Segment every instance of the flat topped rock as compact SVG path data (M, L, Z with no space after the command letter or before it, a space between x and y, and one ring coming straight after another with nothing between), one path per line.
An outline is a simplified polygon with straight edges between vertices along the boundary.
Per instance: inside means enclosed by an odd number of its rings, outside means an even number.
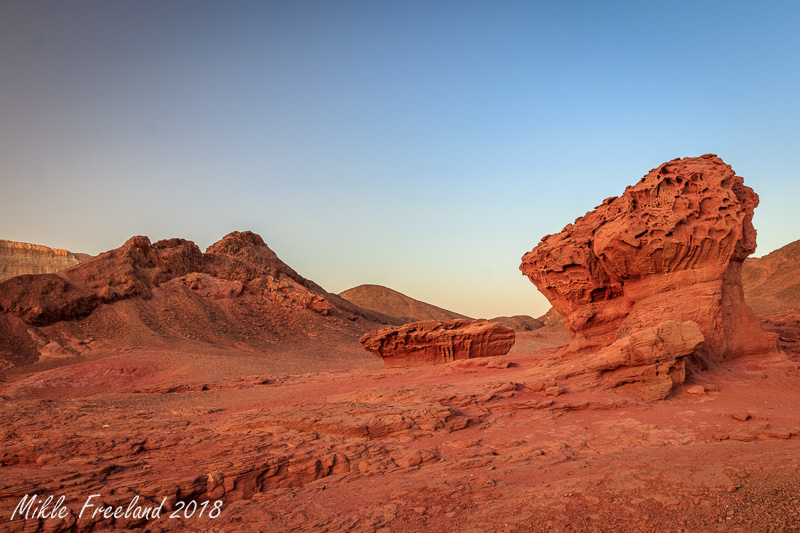
M0 281L16 276L30 274L55 273L76 265L90 258L89 254L74 253L61 249L52 248L35 244L5 240L0 239Z
M457 319L444 321L424 321L407 324L402 326L385 328L365 334L359 340L365 348L383 360L387 368L431 365L472 358L505 355L515 343L515 330L503 325L482 320L473 321Z

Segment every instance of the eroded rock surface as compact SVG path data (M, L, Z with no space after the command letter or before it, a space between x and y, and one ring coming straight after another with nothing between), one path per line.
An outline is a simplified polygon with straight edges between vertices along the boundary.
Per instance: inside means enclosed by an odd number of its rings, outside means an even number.
M207 364L204 381L188 383L173 372L159 371L149 386L130 390L132 375L117 375L100 360L88 362L72 381L105 381L93 394L85 385L64 397L21 394L20 381L0 383L4 403L0 413L0 530L64 532L103 531L507 531L771 531L777 523L797 530L800 488L800 427L795 406L800 377L797 369L748 356L704 373L702 383L692 382L669 403L647 404L580 386L585 373L553 383L542 380L543 373L574 366L575 357L553 360L548 349L504 357L471 359L433 367L393 370L340 370L288 376L272 372L273 357L261 359L261 375L221 378L222 364ZM65 496L66 517L9 519L23 496ZM135 497L142 506L165 505L159 519L79 513L92 493L106 506L126 508ZM644 332L627 347L626 362L660 360L659 343ZM147 364L138 353L125 367L140 373ZM207 505L205 514L177 512L192 503ZM656 332L667 347L682 344L662 329ZM158 353L153 362L174 363L174 354ZM542 334L536 331L518 333L519 342Z
M684 357L693 353L702 347L704 339L698 325L693 322L680 323L669 321L653 327L640 330L615 342L608 347L592 355L586 366L591 370L600 373L598 384L605 388L620 388L644 400L652 401L666 398L675 386L683 384L685 380L685 364Z
M451 320L447 321L421 321L397 327L384 328L377 331L367 333L359 340L366 349L382 359L387 367L400 367L417 366L442 363L471 358L504 355L511 349L515 340L515 330L503 325L482 320L473 321L465 320Z
M622 196L607 199L598 207L564 228L561 233L547 236L530 252L523 256L520 268L564 317L573 340L569 349L572 353L589 353L599 350L636 331L669 320L680 322L693 321L699 326L705 340L695 357L704 365L743 355L776 351L776 337L763 331L754 313L744 303L741 278L742 261L756 249L756 233L751 220L759 198L728 165L715 155L708 154L701 157L678 159L663 164L646 175L636 185L627 187Z

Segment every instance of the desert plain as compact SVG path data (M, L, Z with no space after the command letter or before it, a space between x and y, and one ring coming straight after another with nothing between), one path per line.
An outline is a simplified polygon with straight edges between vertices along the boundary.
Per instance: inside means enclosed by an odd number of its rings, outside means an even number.
M176 239L153 242L141 235L96 258L5 242L0 256L10 277L0 283L0 531L568 531L761 532L800 530L800 240L759 258L751 258L757 236L751 220L759 199L721 159L710 155L666 162L556 235L546 236L516 264L555 306L544 317L505 317L494 322L513 332L513 346L503 354L489 355L495 341L479 334L443 345L432 332L436 324L472 319L373 285L334 295L291 269L254 232L233 232L203 252L191 241ZM425 343L408 364L402 353L408 324L420 322ZM378 357L358 342L383 329L374 344ZM26 272L19 264L41 263Z

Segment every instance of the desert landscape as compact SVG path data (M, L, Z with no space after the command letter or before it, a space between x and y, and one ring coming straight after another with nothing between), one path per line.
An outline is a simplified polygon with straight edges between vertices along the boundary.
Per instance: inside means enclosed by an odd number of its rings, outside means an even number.
M800 2L426 1L0 0L0 532L595 533L800 533L800 142Z
M482 321L433 306L383 286L365 285L334 295L292 269L255 232L232 232L205 250L179 237L155 242L139 235L95 258L3 240L1 268L11 276L0 283L1 446L0 451L0 531L670 531L800 531L800 281L800 240L758 258L750 258L757 240L752 218L759 198L723 160L711 154L668 161L523 255L519 268L552 303L553 309L538 319L521 315Z

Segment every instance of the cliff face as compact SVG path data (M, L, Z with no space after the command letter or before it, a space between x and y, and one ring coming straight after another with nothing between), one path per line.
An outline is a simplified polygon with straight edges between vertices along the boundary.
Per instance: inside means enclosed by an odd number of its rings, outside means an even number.
M4 240L0 240L0 281L13 277L26 274L35 274L54 273L76 265L91 257L86 254L77 254L61 249L55 249L40 245Z

